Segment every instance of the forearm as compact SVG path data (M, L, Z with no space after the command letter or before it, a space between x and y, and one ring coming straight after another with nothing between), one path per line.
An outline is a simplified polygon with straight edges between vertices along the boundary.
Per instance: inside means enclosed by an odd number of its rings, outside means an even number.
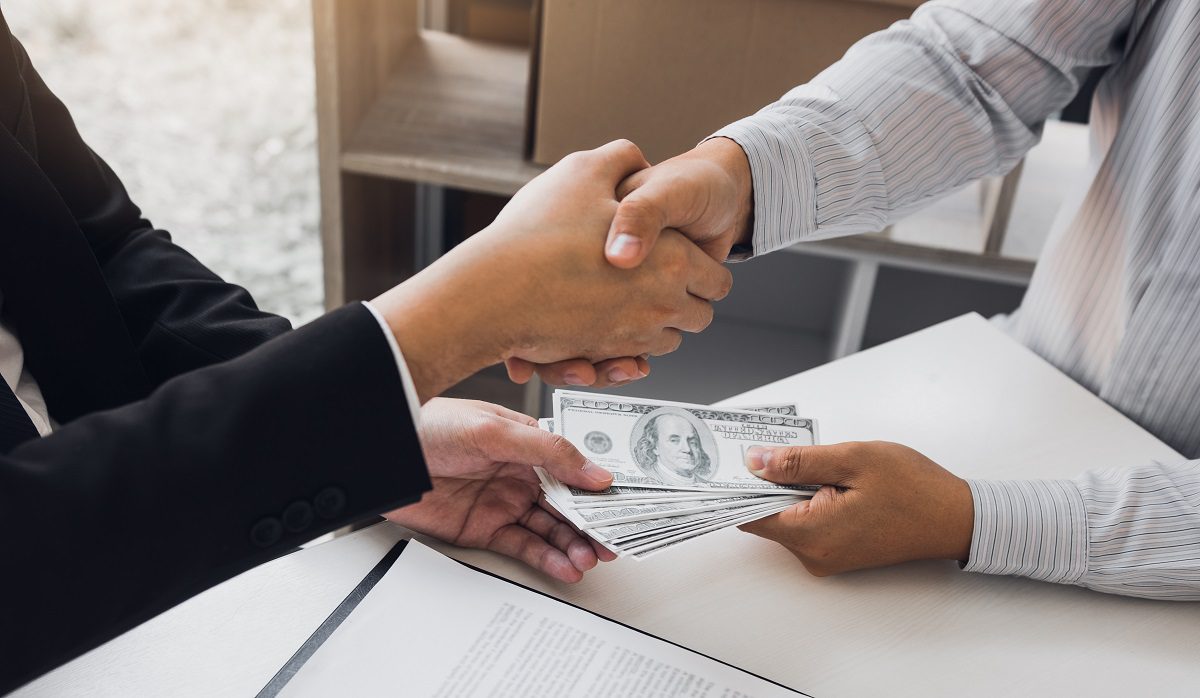
M163 230L139 229L124 235L100 261L106 284L113 294L128 332L152 386L156 386L175 376L239 356L290 329L287 319L259 310L250 294L243 288L223 280L184 250L173 243Z
M1009 170L1037 140L1043 119L1071 99L1077 88L1077 74L1091 66L1111 63L1120 55L1114 39L1128 22L1132 5L1042 1L1001 4L973 1L928 3L912 19L861 40L841 61L756 114L717 132L739 143L746 152L754 182L754 248L760 254L798 241L880 229L900 215L979 177Z
M970 481L975 507L975 522L968 571L1025 576L1045 581L1074 584L1109 593L1170 600L1200 600L1200 460L1171 465L1153 464L1126 470L1092 471L1075 480L998 482Z

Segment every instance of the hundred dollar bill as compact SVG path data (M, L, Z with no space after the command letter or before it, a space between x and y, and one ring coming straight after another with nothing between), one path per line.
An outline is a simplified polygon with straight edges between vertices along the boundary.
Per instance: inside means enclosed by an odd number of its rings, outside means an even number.
M621 495L610 497L601 496L589 497L572 497L571 506L576 509L586 509L610 507L618 505L639 505L669 503L681 503L711 500L715 496L719 496L723 493L709 491L705 492L692 491L680 492L675 492L667 490L649 490L643 489L644 492L659 493L658 495L651 494ZM746 495L753 498L755 495Z
M736 409L782 415L793 416L800 416L797 405L791 403L787 404L745 405L731 406Z
M702 518L698 515L678 518L681 523L606 538L596 535L598 528L586 531L605 547L622 556L638 557L633 553L653 550L688 540L719 529L743 524L785 510L795 502L778 503L736 508L727 511L713 512L714 516ZM630 529L644 522L635 522L621 527Z
M624 523L647 519L653 519L723 509L740 504L756 503L764 498L735 496L689 502L652 504L583 509L572 509L564 513L582 530L605 525ZM794 499L790 496L772 498L778 501Z
M631 553L659 543L690 539L694 533L705 533L745 523L780 512L790 507L795 502L747 507L716 517L701 521L690 522L685 525L650 531L644 534L630 536L605 542L606 546L618 553Z
M798 407L793 403L783 403L779 404L775 404L744 406L733 406L737 409L783 415L798 416ZM551 433L555 433L555 420L552 418L542 418L537 420L540 428Z
M799 490L817 490L815 486L774 484L754 476L744 465L746 451L753 446L810 446L817 442L816 421L792 415L709 407L636 398L616 397L557 390L554 396L554 430L577 446L585 455L613 473L615 487L637 487L655 489L760 493L795 493ZM579 496L598 494L579 491Z
M548 492L552 489L558 489L559 498L565 504L568 500L578 507L591 506L610 506L619 501L644 503L666 501L682 501L705 498L710 495L694 491L671 491L634 484L616 485L601 491L591 491L549 482L543 477L543 485ZM782 415L794 416L798 414L797 405L789 403L746 406L737 406L736 409ZM539 427L551 433L555 433L555 420L551 418L538 419ZM802 494L814 494L816 489L808 490L797 488Z
M726 518L740 516L757 509L766 503L760 498L755 498L750 504L688 514L601 526L590 529L588 533L606 542L622 545L629 541L668 533L699 524L707 523ZM771 505L779 505L785 508L801 499L797 498L791 500L775 502Z
M712 532L725 528L741 525L785 510L787 506L779 506L772 508L766 508L736 517L731 517L724 520L696 526L659 538L647 541L641 541L625 546L605 546L624 556L631 556L635 559L643 559L648 556L673 546Z

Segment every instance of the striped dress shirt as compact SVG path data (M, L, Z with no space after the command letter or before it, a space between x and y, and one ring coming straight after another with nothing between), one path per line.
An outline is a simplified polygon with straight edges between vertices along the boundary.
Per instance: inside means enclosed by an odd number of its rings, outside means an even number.
M1200 3L1195 0L941 0L925 4L908 20L861 40L837 63L767 108L717 133L738 142L747 154L754 181L754 250L757 255L801 241L878 230L899 217L977 178L1007 172L1038 141L1044 120L1072 99L1083 77L1093 68L1105 68L1091 107L1090 168L1059 212L1020 309L1002 321L1009 333L1188 458L1200 458ZM1200 600L1200 459L1171 463L1129 463L1118 469L1089 472L1074 480L970 481L975 507L974 535L967 570L1023 576L1114 593L1163 599Z

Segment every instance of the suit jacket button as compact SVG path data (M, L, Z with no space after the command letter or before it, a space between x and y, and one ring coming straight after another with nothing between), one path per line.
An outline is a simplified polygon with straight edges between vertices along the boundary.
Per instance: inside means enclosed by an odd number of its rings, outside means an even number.
M327 487L319 492L314 499L316 513L321 517L325 519L332 519L338 516L344 511L346 503L346 496L343 490L337 487Z
M257 522L252 528L250 532L250 536L253 543L260 547L266 548L278 542L282 536L283 532L283 527L280 521L274 517L266 517Z
M312 523L314 517L312 507L308 502L300 500L292 503L285 509L282 516L283 526L288 532L297 533L308 529Z

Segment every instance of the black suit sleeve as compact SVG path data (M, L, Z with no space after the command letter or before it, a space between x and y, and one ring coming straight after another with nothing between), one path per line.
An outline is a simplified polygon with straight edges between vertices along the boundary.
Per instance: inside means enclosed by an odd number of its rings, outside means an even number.
M222 280L145 219L112 169L84 143L65 105L47 88L20 43L10 36L19 72L28 94L30 120L35 132L34 156L73 215L99 262L104 278L117 303L151 386L182 373L239 355L290 328L286 320L259 310L249 294L242 288Z
M394 358L375 318L359 303L337 311L233 359L168 381L143 401L80 418L46 438L29 441L0 459L0 694L11 689L197 593L338 526L415 501L430 485Z

